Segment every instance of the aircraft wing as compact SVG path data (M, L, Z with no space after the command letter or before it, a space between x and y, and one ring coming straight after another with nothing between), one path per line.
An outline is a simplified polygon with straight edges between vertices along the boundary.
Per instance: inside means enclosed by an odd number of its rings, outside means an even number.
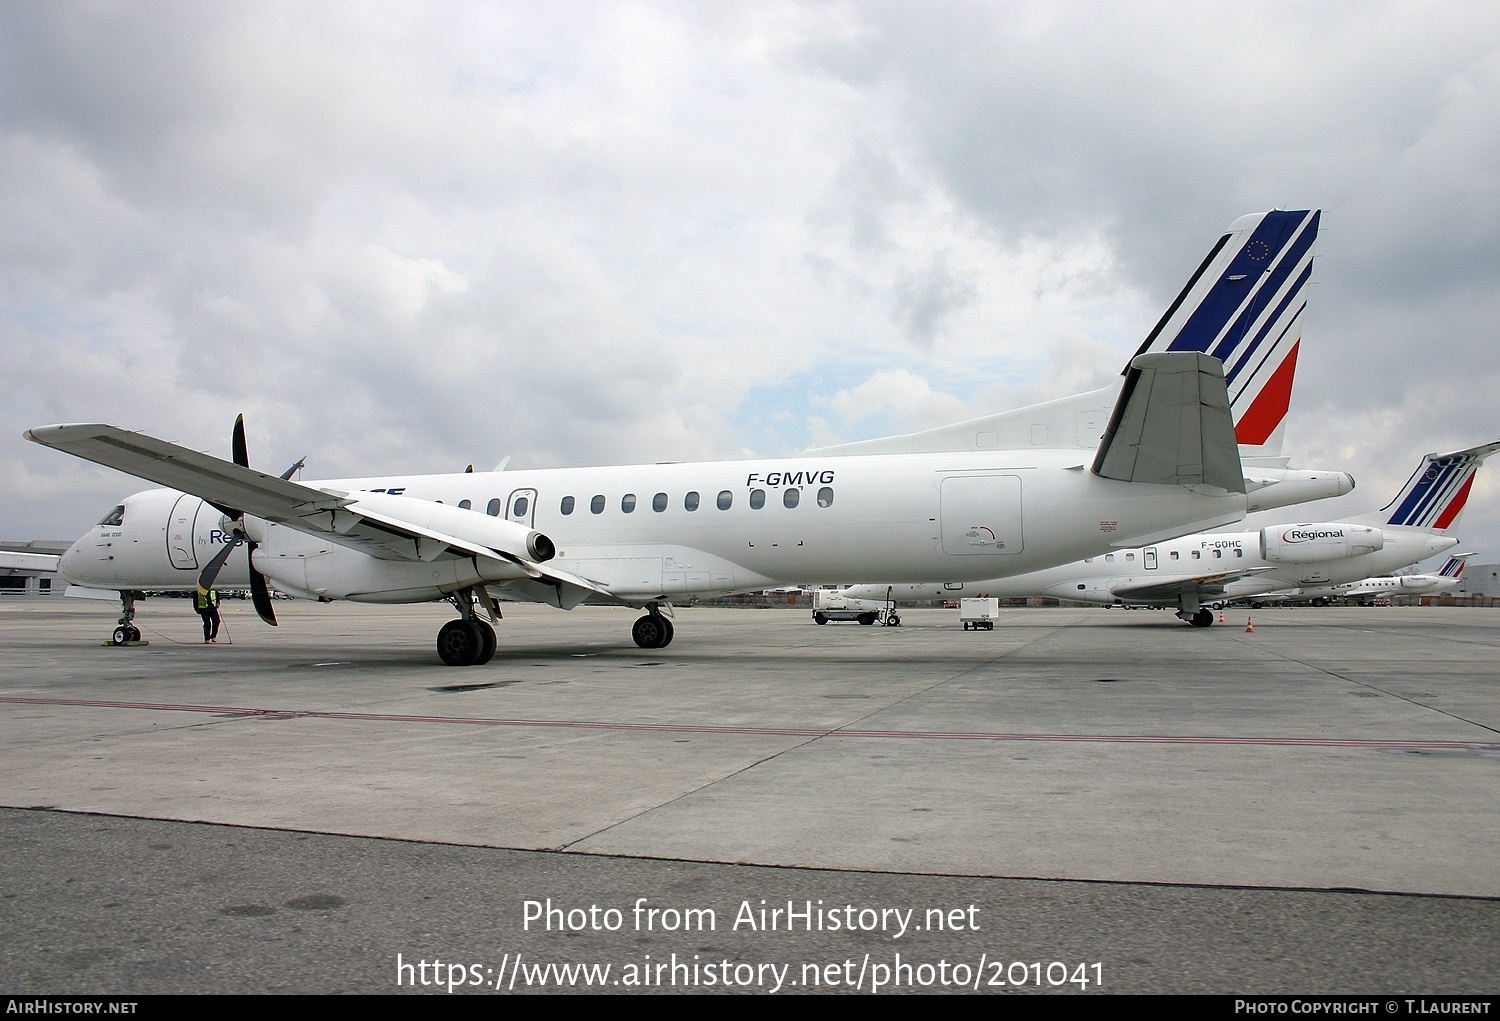
M198 497L222 509L241 511L342 545L382 560L433 560L445 557L499 559L514 565L526 576L551 588L562 586L610 595L596 583L473 539L430 528L398 513L407 497L319 489L282 479L147 435L102 424L42 426L24 433L27 439ZM413 509L418 511L426 501L412 501Z
M232 508L270 520L288 523L313 510L328 510L348 504L347 494L333 494L279 478L140 433L102 424L68 424L40 427L27 431L24 438L203 499L222 508Z
M1195 593L1200 601L1206 601L1223 595L1227 585L1233 581L1274 570L1274 567L1263 566L1241 570L1221 572L1186 578L1168 579L1118 586L1111 590L1113 595L1128 602L1143 602L1177 604L1183 595L1190 592Z
M61 555L54 554L41 554L21 552L0 551L0 569L20 570L41 573L56 573Z

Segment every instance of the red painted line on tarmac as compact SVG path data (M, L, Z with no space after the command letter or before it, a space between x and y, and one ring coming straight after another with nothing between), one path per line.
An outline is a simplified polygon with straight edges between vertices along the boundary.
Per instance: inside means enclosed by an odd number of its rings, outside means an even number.
M1337 748L1390 748L1429 750L1500 751L1500 743L1450 741L1221 736L987 733L798 728L746 727L582 721L510 719L362 713L114 701L72 700L0 696L0 703L90 708L112 708L151 711L207 713L223 715L480 726L585 729L620 731L787 737L825 737L882 739L1178 745L1236 745Z

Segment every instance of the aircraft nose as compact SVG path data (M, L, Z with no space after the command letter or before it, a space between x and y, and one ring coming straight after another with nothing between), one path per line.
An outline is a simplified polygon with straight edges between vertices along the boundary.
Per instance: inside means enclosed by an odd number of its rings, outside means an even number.
M76 541L65 550L58 560L58 574L62 579L70 584L87 586L96 580L86 577L82 569L87 563L82 548L88 537L84 537Z

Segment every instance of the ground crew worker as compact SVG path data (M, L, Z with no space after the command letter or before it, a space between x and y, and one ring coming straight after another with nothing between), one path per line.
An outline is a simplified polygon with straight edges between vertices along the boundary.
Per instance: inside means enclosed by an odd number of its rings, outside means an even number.
M205 591L200 589L194 592L194 609L202 618L205 643L216 643L220 622L218 606L219 599L216 591L211 589Z

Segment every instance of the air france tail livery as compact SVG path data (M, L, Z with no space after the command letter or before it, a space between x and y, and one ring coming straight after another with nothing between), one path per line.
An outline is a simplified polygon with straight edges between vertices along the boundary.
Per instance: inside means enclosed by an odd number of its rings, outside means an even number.
M961 596L1046 597L1106 604L1178 607L1178 616L1197 627L1211 626L1214 616L1203 604L1223 600L1301 596L1316 598L1342 594L1339 585L1409 566L1455 546L1460 541L1450 533L1463 511L1480 464L1500 447L1499 441L1457 452L1428 455L1396 498L1380 512L1339 522L1274 525L1252 532L1198 534L1158 544L1091 557L1080 562L1036 573L972 582L956 579L944 584L855 586L844 593L851 598L956 599Z
M664 648L674 636L669 609L674 599L793 583L987 577L1030 571L1131 543L1150 542L1239 520L1247 510L1247 489L1309 499L1307 480L1275 465L1248 483L1236 440L1264 446L1280 424L1282 380L1289 386L1318 213L1280 211L1241 218L1222 238L1128 366L1119 387L930 433L809 452L792 458L294 482L250 469L241 422L235 425L232 462L109 425L64 425L33 428L26 438L172 488L131 495L64 555L58 570L71 583L121 592L123 610L115 641L135 640L134 599L142 591L248 584L261 617L275 624L268 587L303 597L385 603L449 600L459 615L438 633L438 654L451 666L486 662L495 650L495 594L570 608L591 597L645 609L632 634L641 648ZM1259 415L1255 431L1236 437L1230 395Z

